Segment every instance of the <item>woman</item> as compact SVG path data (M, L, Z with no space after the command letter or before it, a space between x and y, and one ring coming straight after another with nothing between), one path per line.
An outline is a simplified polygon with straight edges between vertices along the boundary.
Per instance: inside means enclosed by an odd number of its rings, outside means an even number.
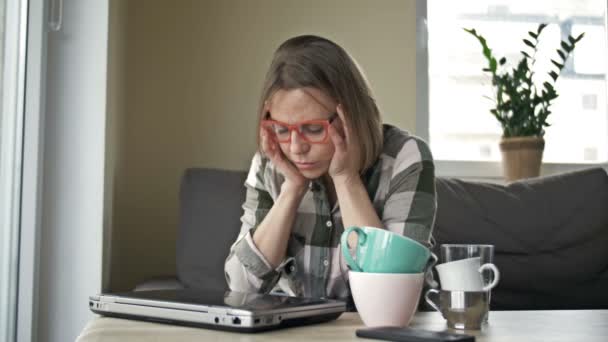
M346 267L340 255L339 240L346 226L369 226L383 228L410 237L429 246L436 208L434 170L431 153L425 142L393 126L382 125L380 115L367 82L355 63L341 47L324 38L307 35L286 40L276 51L265 81L259 107L259 150L254 156L245 185L247 189L241 233L231 248L225 264L226 279L230 288L235 291L266 293L276 289L293 296L347 298L351 295L346 280Z

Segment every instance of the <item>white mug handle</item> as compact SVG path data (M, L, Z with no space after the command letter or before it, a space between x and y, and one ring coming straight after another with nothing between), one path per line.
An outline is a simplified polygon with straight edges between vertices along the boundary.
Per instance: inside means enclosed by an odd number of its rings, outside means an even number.
M477 270L481 273L486 270L491 270L493 274L493 281L489 284L483 287L482 290L485 291L491 290L493 288L498 284L500 277L500 273L498 269L494 264L490 263L485 263Z
M424 297L426 302L434 309L439 312L443 314L438 306L434 301L430 299L430 294L434 293L438 295L440 294L440 291L436 289L432 288L426 292Z
M433 268L436 264L438 260L437 256L433 253L431 251L431 256L425 274L425 279L428 285L432 288L436 288L440 285L434 279L433 272Z

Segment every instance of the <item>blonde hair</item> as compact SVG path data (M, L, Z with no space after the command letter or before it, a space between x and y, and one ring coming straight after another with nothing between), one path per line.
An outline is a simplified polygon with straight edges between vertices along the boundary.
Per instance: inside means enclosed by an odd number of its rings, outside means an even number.
M292 38L281 44L275 53L263 85L258 110L258 132L261 122L264 118L264 102L270 99L277 90L290 90L307 87L316 88L342 105L346 120L350 122L351 128L350 137L352 142L359 145L361 153L359 170L361 174L375 163L382 150L383 140L381 116L367 81L362 71L345 50L330 40L309 34ZM258 133L258 145L260 149L260 138Z

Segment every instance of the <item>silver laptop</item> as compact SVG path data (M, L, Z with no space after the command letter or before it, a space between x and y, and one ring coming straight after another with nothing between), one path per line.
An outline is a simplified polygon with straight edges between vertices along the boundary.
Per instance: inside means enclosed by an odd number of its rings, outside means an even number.
M328 321L338 318L346 309L346 303L338 300L292 297L287 296L224 291L201 291L185 289L183 290L166 290L103 294L90 297L89 306L92 311L100 315L181 325L245 332L253 332Z

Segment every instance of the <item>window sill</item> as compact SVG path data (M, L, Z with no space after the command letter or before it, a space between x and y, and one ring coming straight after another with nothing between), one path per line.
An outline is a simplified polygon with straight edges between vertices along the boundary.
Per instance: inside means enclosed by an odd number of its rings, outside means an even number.
M435 160L435 170L436 176L443 177L452 177L471 180L476 180L497 183L504 183L502 168L501 162L464 161L439 160ZM543 163L541 166L541 176L545 176L597 167L603 167L608 173L608 163L563 164L561 163Z

